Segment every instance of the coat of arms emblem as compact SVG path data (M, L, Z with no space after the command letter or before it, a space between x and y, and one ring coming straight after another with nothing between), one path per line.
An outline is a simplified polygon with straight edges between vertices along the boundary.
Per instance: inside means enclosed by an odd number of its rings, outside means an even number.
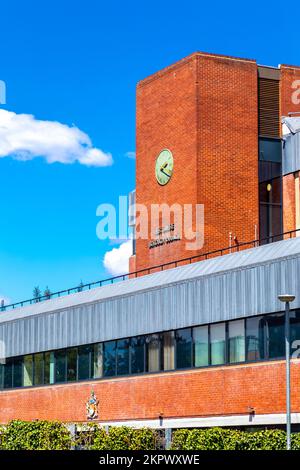
M98 407L99 401L96 396L94 392L95 391L92 391L89 399L86 404L87 419L89 420L93 420L98 418Z

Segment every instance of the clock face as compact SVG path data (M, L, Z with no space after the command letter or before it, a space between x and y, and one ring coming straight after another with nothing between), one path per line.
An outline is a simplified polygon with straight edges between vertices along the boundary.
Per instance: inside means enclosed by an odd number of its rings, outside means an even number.
M157 182L161 185L166 185L170 180L173 173L174 163L173 156L170 150L166 149L165 149L160 152L160 153L157 158L156 162L155 171Z

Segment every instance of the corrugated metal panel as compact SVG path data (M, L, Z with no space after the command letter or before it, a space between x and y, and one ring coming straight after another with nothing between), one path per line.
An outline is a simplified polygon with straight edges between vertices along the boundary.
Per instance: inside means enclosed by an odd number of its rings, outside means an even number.
M285 140L283 154L282 171L284 175L295 172L300 170L300 132L289 135L285 137Z
M259 124L259 135L263 136L276 137L280 137L280 117L279 94L279 82L278 80L263 78L258 78L258 90Z
M287 291L297 295L294 307L300 307L299 285L300 261L300 238L295 238L190 265L100 288L37 304L14 311L1 314L0 327L0 339L6 342L7 356L14 356L28 353L108 340L112 339L237 318L280 310L282 306L277 299L278 294Z

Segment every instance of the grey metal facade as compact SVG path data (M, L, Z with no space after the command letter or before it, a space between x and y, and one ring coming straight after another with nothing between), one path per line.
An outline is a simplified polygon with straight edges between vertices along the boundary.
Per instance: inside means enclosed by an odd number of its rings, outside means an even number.
M292 308L300 308L299 282L300 264L300 238L294 238L220 257L118 283L71 295L39 303L0 314L0 338L5 344L7 357L85 344L209 323L255 315L279 311L283 308L277 298L278 294L287 292L297 295Z
M290 129L290 133L284 137L283 157L282 166L282 174L286 175L300 170L300 118L285 118L281 121Z

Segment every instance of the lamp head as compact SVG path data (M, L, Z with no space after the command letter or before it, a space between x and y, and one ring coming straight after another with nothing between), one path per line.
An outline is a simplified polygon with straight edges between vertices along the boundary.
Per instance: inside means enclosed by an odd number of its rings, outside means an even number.
M285 303L289 302L293 302L295 298L295 296L293 295L285 294L281 294L283 295L279 295L278 298L280 301Z

